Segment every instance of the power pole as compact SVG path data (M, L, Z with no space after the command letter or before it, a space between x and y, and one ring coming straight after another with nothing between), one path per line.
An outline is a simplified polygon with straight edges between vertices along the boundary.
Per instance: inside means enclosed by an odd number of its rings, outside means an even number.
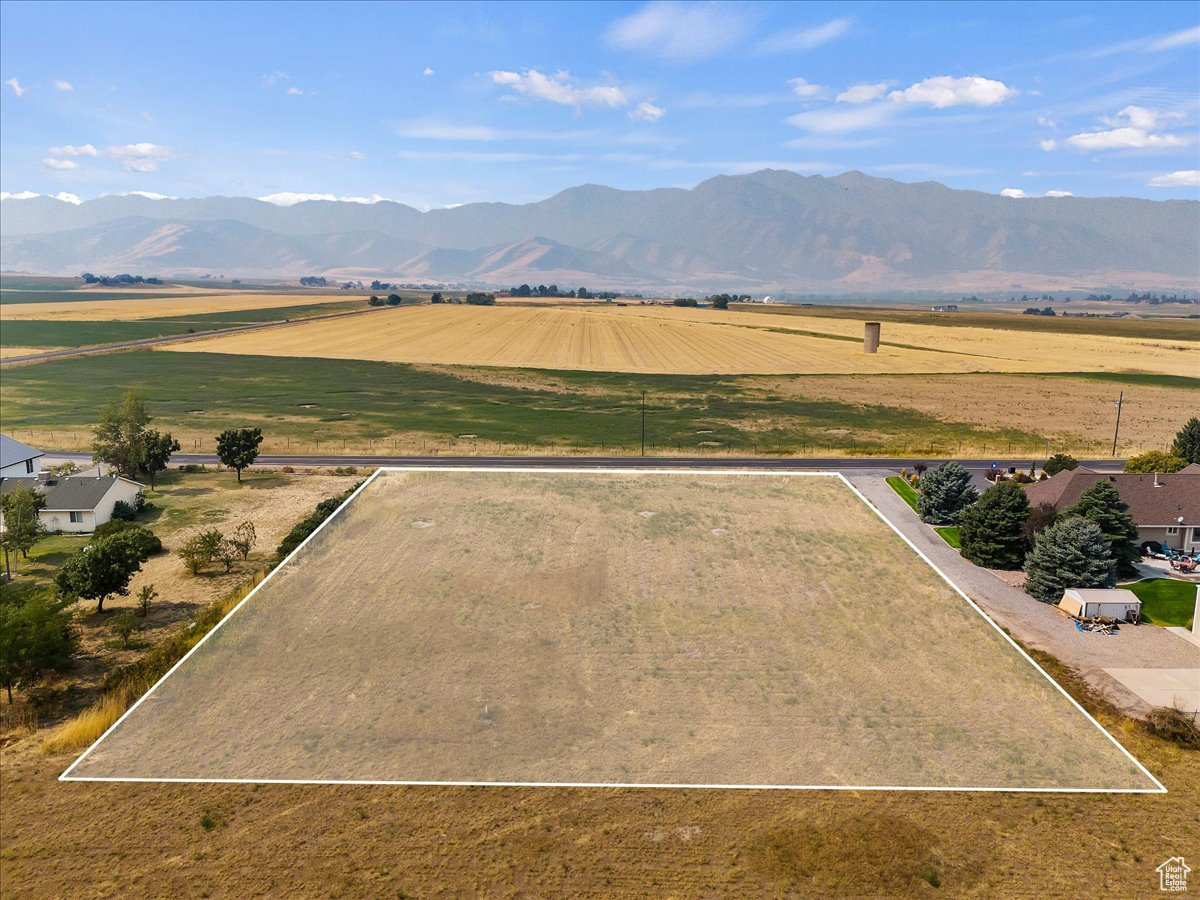
M641 419L641 456L645 457L645 433L646 411L646 392L644 389L642 392Z
M1121 391L1116 406L1117 411L1116 422L1114 433L1114 437L1111 456L1115 458L1116 454L1122 406L1123 406L1123 391Z

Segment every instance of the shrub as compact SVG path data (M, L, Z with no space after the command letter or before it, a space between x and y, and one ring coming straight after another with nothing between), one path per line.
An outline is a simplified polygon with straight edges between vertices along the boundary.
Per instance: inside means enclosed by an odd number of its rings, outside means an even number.
M130 522L136 517L136 511L132 505L124 501L118 500L114 505L112 513L112 519Z
M1017 483L1010 481L988 488L976 503L963 510L959 532L963 556L977 565L989 568L1009 570L1019 569L1023 562L1026 544L1024 529L1030 507L1024 489Z
M921 491L917 511L924 522L936 525L949 525L958 524L963 510L978 499L978 491L973 485L970 473L957 462L949 462L925 473L920 480Z
M1030 508L1023 530L1026 548L1030 549L1034 546L1037 535L1056 521L1058 514L1056 507L1052 503L1044 502Z
M135 549L140 560L143 561L163 551L162 541L151 531L147 528L135 525L123 520L115 520L97 528L93 535L92 542L112 537L117 535Z
M1046 476L1050 477L1064 470L1073 470L1077 468L1079 464L1075 458L1067 454L1062 453L1058 453L1051 456L1042 467L1042 470Z
M1197 714L1193 712L1186 712L1175 705L1174 707L1154 707L1147 716L1147 726L1149 731L1156 736L1183 746L1193 748L1200 747L1200 725L1197 721Z
M158 595L157 590L151 585L144 585L140 590L138 594L137 605L137 615L143 618L147 617L152 602Z
M128 648L130 645L130 639L137 628L137 624L135 614L133 610L125 610L113 617L109 624L114 633L121 638L123 647Z
M1026 592L1042 602L1057 604L1066 588L1111 588L1115 586L1117 565L1111 554L1111 544L1095 523L1076 515L1060 519L1042 531L1025 563L1024 569L1028 577L1025 588Z
M1179 471L1188 465L1187 459L1161 450L1151 450L1139 455L1131 457L1126 461L1125 472L1129 473L1148 474L1160 473L1165 474L1171 474Z

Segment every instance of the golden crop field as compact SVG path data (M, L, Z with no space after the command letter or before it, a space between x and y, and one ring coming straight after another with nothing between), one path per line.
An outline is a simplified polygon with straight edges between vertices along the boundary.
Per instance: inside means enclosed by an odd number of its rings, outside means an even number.
M8 358L34 354L51 350L62 349L57 347L6 346L0 346L0 359L8 359Z
M1194 343L1070 334L1039 334L973 327L955 328L887 323L878 355L861 352L862 323L798 316L743 315L736 312L650 306L573 308L432 306L406 308L384 315L294 326L284 329L196 341L173 348L171 352L207 352L418 363L681 374L812 374L1112 371L1197 375Z
M146 298L131 294L129 299L68 301L47 303L0 304L0 321L15 320L124 321L186 315L311 305L354 300L357 296L344 293L324 293L320 294L251 292L225 293L187 291L168 297Z

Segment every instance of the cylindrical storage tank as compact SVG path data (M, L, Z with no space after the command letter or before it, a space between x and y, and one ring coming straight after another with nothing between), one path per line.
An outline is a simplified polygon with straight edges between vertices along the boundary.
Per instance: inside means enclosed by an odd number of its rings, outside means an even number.
M877 322L866 322L864 330L864 345L863 349L865 353L872 354L877 352L880 343L881 323Z

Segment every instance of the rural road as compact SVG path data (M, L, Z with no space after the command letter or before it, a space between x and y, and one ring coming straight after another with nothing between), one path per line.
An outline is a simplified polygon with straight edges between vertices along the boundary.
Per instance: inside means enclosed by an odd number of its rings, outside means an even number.
M549 468L670 468L859 471L897 470L921 464L936 464L943 461L926 457L898 458L848 457L809 458L776 457L592 456L455 456L285 455L263 454L257 458L256 465L325 467L346 466L388 466L493 467L500 468L529 466ZM1027 470L1032 460L1028 457L1016 459L961 459L956 461L975 474L981 475L989 470L994 462L1003 471L1015 466L1018 471ZM200 464L220 465L215 454L175 453L171 458L172 465ZM1081 465L1096 471L1123 472L1124 459L1080 460ZM80 463L91 463L89 453L48 451L47 457Z
M400 307L369 307L348 312L332 313L286 320L274 321L178 334L50 351L0 360L0 367L20 363L33 363L65 358L137 349L252 331L256 331L324 320L355 316Z

